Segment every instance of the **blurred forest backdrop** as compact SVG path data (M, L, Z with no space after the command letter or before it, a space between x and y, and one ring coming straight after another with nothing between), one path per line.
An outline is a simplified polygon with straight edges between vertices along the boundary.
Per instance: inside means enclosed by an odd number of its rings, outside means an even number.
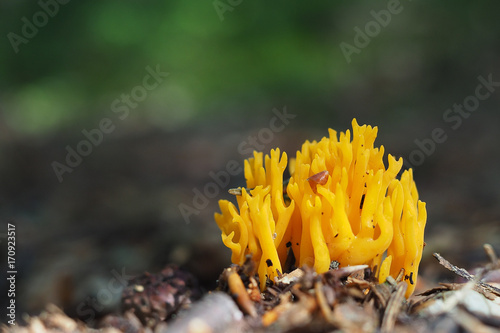
M499 2L431 1L315 1L185 1L127 0L79 1L5 1L0 2L0 168L1 268L5 268L7 222L17 225L17 312L37 313L50 301L64 307L67 312L84 318L90 308L99 316L115 305L120 293L111 292L112 300L102 296L97 305L90 305L88 296L96 297L118 273L126 276L160 270L164 264L175 262L193 272L208 289L213 287L220 271L231 262L213 218L218 198L228 198L227 189L244 184L243 173L237 175L187 221L179 209L181 204L193 207L194 189L201 190L233 160L240 162L249 155L240 148L256 136L264 152L278 146L293 155L305 139L321 139L330 127L341 132L351 127L351 120L379 126L377 145L383 144L388 152L414 161L414 173L422 200L427 202L429 214L422 274L428 282L445 273L430 257L435 250L457 264L469 267L485 259L481 246L485 241L500 249L500 97L499 84L481 88L483 99L478 99L476 88L483 80L500 82L500 39ZM296 116L280 131L269 132L272 118L284 110ZM67 163L68 148L89 153L70 167ZM465 102L475 111L459 113L447 110ZM433 130L441 128L447 139L432 140ZM86 134L93 133L94 144L85 147ZM428 157L415 141L427 143ZM347 46L353 52L347 58L340 45ZM3 303L6 280L0 279Z

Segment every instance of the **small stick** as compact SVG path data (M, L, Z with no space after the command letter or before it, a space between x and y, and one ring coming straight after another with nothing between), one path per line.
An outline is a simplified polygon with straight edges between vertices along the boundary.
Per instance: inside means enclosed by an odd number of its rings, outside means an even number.
M439 253L434 253L433 255L439 262L443 266L449 270L462 277L470 281L472 281L479 287L500 296L500 288L497 288L486 283L480 281L481 273L476 276L472 275L466 270L458 267L452 264L441 256Z
M228 278L227 278L230 291L234 296L238 305L240 306L243 311L253 317L257 317L257 312L253 303L240 277L234 269L230 268L228 270Z
M382 322L381 329L382 332L393 332L397 317L399 313L405 299L404 295L407 289L408 284L404 281L399 283L397 288L395 292L391 296L387 304L387 305Z
M398 275L395 280L396 283L398 283L402 281L405 274L405 269L403 268L402 267Z
M462 277L470 281L474 281L474 276L470 274L467 270L458 267L452 264L441 256L439 253L434 253L433 256L438 260L440 264L449 270Z
M319 307L324 317L327 321L331 321L332 319L332 311L327 301L323 291L323 285L320 280L315 283L315 291Z
M483 247L492 264L495 266L496 266L500 265L499 261L498 263L498 258L493 248L490 244L484 244Z
M232 188L228 190L228 193L232 195L241 196L243 187L239 187L237 188ZM286 188L290 180L290 178L289 178L283 181L283 189L284 197L287 198L289 197L286 194ZM246 188L244 189L248 192L254 189L252 188Z
M232 188L228 190L228 193L232 195L241 196L242 194L242 187L237 187L239 188ZM249 190L247 189L246 189L247 191Z

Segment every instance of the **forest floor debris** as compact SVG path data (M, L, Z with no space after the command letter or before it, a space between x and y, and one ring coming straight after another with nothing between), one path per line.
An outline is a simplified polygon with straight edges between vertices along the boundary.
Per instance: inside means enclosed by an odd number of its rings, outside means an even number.
M459 282L445 283L414 296L407 300L404 296L407 285L403 279L404 271L395 279L389 277L385 283L379 284L367 264L333 269L319 275L309 268L297 268L288 273L279 274L273 283L268 282L264 291L260 292L252 261L248 260L243 266L234 265L224 270L220 277L217 290L208 293L200 299L201 293L191 275L170 265L158 274L145 274L135 279L123 293L121 313L110 315L102 319L97 327L89 328L79 321L68 317L55 306L49 305L46 311L36 317L27 318L27 325L9 330L13 332L95 332L99 329L106 333L122 332L133 333L190 332L196 333L225 332L426 332L438 330L442 332L500 332L500 260L490 245L484 245L490 262L470 272L454 265L437 253L433 255L442 266L456 274ZM8 331L5 325L2 330Z

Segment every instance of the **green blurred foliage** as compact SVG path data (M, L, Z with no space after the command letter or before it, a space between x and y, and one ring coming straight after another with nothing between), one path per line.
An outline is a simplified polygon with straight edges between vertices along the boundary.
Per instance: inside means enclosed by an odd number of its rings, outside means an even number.
M401 1L404 10L391 18L391 22L348 64L339 47L340 42L353 43L355 25L361 27L373 18L369 11L387 9L387 2L358 1L352 2L318 1L314 3L295 1L256 2L244 0L220 18L212 1L107 0L98 2L74 1L59 6L57 14L49 20L27 44L20 44L17 55L6 36L0 50L0 69L1 111L9 129L17 133L45 135L92 121L109 113L112 101L141 82L146 66L159 66L172 75L143 102L138 110L138 119L171 130L182 126L191 120L241 112L264 113L272 106L289 103L300 109L316 110L304 121L321 125L325 116L351 107L370 108L381 116L397 112L402 107L426 108L424 100L460 88L458 77L475 77L492 56L499 53L497 8L498 2L443 1L438 3L421 1ZM0 28L5 37L10 31L21 35L22 17L31 18L42 9L36 1L4 1L0 6ZM370 85L369 103L350 104L358 99L359 87L365 84ZM458 86L442 86L442 82L455 82Z

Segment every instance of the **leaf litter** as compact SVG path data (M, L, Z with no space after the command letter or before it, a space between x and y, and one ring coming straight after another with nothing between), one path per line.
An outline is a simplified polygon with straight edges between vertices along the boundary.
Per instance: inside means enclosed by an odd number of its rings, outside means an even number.
M250 258L242 265L233 265L223 271L219 279L217 290L207 293L200 299L198 290L190 275L170 266L158 274L147 274L135 279L135 283L123 292L123 306L120 313L109 315L92 328L77 320L68 317L56 307L50 304L40 316L27 318L27 325L9 330L13 332L98 332L113 333L117 332L138 333L187 332L195 333L238 332L395 332L500 332L500 260L491 246L487 244L483 247L490 262L471 272L454 265L437 253L433 254L440 265L454 273L465 282L442 283L438 286L406 299L404 295L407 287L403 269L396 279L389 276L386 282L379 284L371 269L366 265L343 267L333 264L330 270L320 275L310 268L296 268L288 273L279 273L274 282L268 281L265 290L260 293L258 278L255 273L255 265ZM144 290L150 294L145 299Z

